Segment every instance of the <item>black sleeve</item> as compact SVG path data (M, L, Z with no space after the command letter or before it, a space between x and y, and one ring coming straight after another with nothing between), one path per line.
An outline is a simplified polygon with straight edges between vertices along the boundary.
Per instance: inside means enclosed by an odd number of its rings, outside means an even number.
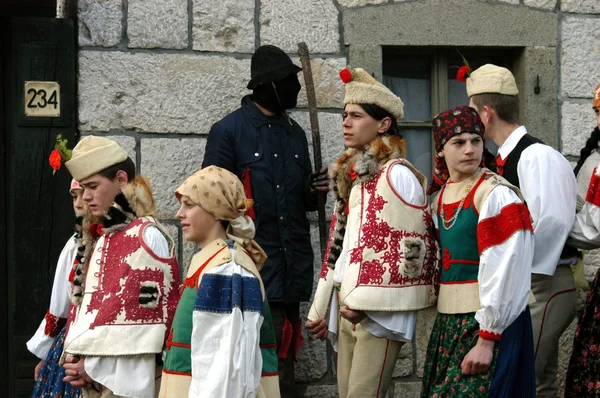
M235 147L235 141L232 132L227 130L222 123L217 123L212 126L208 136L202 168L213 165L226 169L235 174L236 174Z

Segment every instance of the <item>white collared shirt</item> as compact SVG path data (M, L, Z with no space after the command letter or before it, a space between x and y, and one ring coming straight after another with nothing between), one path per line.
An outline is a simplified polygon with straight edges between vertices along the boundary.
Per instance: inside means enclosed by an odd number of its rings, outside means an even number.
M520 188L528 207L533 220L535 243L535 250L532 271L535 274L553 275L560 258L563 247L575 218L576 206L578 189L576 180L570 164L564 156L548 145L536 143L529 146L522 153L517 165L517 172ZM498 153L503 160L512 152L520 140L528 132L523 125L512 132L506 141L499 149Z

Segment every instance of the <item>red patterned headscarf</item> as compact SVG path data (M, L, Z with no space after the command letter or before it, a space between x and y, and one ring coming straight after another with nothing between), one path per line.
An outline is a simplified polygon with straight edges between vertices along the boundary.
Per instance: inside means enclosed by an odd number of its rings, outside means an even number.
M464 133L474 133L484 138L485 127L481 120L479 115L476 110L467 106L463 105L452 108L439 114L433 118L433 132L436 150L435 161L435 169L433 174L432 181L427 192L430 195L438 191L449 179L449 171L444 158L439 156L445 143L451 138L456 135ZM496 170L495 160L493 155L484 145L481 167L486 167L494 171Z

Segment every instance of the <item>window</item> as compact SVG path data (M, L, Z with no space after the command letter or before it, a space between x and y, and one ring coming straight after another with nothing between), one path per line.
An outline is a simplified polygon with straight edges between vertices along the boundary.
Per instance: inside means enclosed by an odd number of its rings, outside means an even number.
M473 70L488 62L513 70L514 50L506 49L457 49L447 48L383 47L383 83L402 99L404 103L405 117L399 123L403 135L407 143L407 159L431 181L433 166L434 145L431 127L432 116L452 107L469 103L464 82L458 82L455 78L458 68L464 64L460 54L464 55ZM489 141L485 143L493 153L498 149Z

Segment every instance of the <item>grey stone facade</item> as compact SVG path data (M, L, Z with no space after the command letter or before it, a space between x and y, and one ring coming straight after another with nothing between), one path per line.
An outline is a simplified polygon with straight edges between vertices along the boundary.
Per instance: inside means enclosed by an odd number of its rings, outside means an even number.
M343 90L337 74L347 64L364 67L378 77L382 77L382 46L511 47L517 52L515 71L522 94L522 115L525 122L536 134L574 160L594 125L591 101L593 89L600 80L600 1L594 0L328 0L79 0L77 7L79 22L79 129L82 135L99 134L118 140L135 160L140 172L149 177L155 193L160 215L176 240L182 268L186 268L195 249L193 245L184 242L175 215L177 203L173 196L174 189L200 166L210 125L238 107L249 77L251 53L261 44L274 44L281 47L297 61L296 43L304 40L313 54L312 65L319 109L324 162L331 163L343 150L340 126ZM333 397L337 395L334 364L326 344L305 334L306 341L301 351L296 376L305 397ZM397 363L390 397L415 397L419 394L426 345L436 311L431 309L420 313L415 341L405 346ZM305 94L302 90L297 109L292 114L311 138ZM563 381L573 334L573 326L563 337L560 374ZM591 277L600 262L600 253L591 253L586 258L586 276ZM315 215L311 215L314 247L318 254L318 237ZM540 76L542 92L534 95L535 76ZM315 259L316 276L321 265L318 255Z

